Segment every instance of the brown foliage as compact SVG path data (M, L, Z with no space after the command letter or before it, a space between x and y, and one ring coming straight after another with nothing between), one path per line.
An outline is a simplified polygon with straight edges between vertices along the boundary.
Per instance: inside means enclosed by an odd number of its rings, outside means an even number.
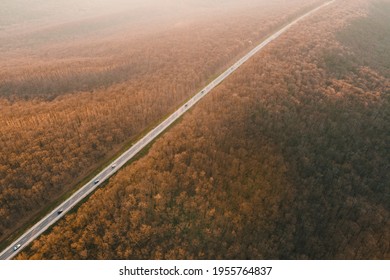
M314 2L308 1L301 4L292 1L281 9L279 5L268 5L262 9L233 11L208 19L197 20L189 19L173 26L165 24L160 29L148 29L143 33L132 28L120 31L100 39L96 36L62 41L58 44L52 42L42 43L31 42L17 50L9 50L3 53L0 68L0 129L0 240L70 188L120 149L181 104L205 83L207 79L219 72L239 55L251 47L249 40L255 42L286 21L289 15L298 13L302 6ZM69 26L44 28L52 34Z
M187 115L179 123L156 142L147 156L119 172L104 189L97 191L76 213L69 215L48 234L39 238L21 258L44 259L273 259L363 259L390 258L389 168L388 136L390 104L387 79L371 69L354 64L358 71L338 79L332 70L324 66L324 51L332 49L344 56L349 54L335 39L334 34L363 7L359 1L339 1L335 5L324 10L323 14L304 21L246 64Z

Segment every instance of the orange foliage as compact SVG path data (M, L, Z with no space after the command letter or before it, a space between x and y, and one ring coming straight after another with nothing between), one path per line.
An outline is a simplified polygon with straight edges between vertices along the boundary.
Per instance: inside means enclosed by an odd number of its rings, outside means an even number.
M104 189L100 189L74 213L69 215L48 233L40 238L18 258L47 259L361 259L390 258L390 214L388 205L389 185L388 113L390 109L388 94L388 80L379 73L356 64L352 66L359 70L342 76L327 62L330 49L344 57L349 54L335 38L335 32L364 8L361 1L341 1L295 27L246 64L201 102L174 127L156 142L145 157L120 171Z

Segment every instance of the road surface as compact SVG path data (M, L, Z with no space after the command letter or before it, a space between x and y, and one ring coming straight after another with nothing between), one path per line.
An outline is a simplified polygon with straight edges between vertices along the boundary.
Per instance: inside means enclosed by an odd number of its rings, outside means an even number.
M308 16L316 12L320 9L334 2L334 0L326 3L312 10L288 24L258 45L238 61L231 66L219 76L194 96L187 102L151 131L114 161L111 165L107 167L54 210L43 218L28 230L0 254L0 260L11 259L20 251L60 219L71 209L92 192L101 184L110 177L120 168L124 165L146 146L171 125L175 121L225 79L230 75L238 68L263 48L282 34L299 21Z

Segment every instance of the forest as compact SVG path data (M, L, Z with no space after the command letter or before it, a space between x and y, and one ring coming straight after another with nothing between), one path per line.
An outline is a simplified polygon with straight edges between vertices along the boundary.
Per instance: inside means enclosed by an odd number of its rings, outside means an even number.
M388 42L390 1L347 0L338 1L315 16L305 19L249 61L204 99L177 124L154 143L145 156L122 170L103 188L96 191L90 199L19 255L17 259L390 259L390 172L390 82L388 74L390 46Z
M163 5L163 0L154 10L143 6L144 1L136 1L140 5L127 11L120 11L122 6L107 14L99 3L94 6L83 6L83 2L62 0L54 2L46 9L25 9L20 19L13 17L14 9L26 8L26 0L4 0L0 5L0 125L0 247L13 237L15 231L48 211L56 201L69 194L88 176L92 174L168 114L183 103L213 77L218 74L267 35L285 23L321 1L313 0L275 1L268 3L251 0L241 1L238 8L235 1L227 1L222 10L216 1L203 1L186 0L186 5L179 5L173 1L170 5ZM34 0L38 4L48 1ZM123 4L125 0L114 0ZM63 9L58 12L61 2Z

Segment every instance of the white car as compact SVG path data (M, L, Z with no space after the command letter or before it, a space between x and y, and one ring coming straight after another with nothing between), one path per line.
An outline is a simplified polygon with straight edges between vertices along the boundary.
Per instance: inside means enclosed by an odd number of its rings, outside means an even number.
M115 163L111 165L111 168L114 169L116 168L117 164L115 164Z
M20 242L18 245L17 243L17 245L13 247L13 251L17 251L21 246Z
M94 182L94 184L96 184L100 182L100 179L96 179Z

